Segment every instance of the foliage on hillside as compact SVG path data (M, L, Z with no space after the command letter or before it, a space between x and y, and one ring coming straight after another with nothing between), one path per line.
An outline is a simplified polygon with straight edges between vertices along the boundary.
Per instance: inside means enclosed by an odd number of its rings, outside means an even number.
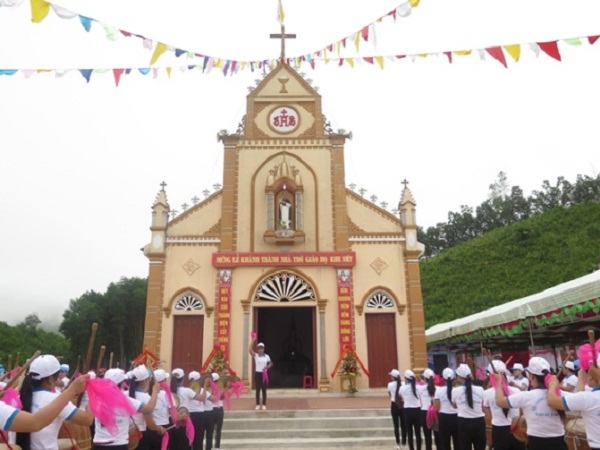
M17 353L20 353L18 364L22 364L39 349L42 353L47 353L62 356L67 360L70 356L68 342L60 334L46 331L40 328L40 320L36 314L29 314L24 321L15 326L11 326L4 322L0 322L0 362L6 368L8 367L9 355L12 355L12 364L15 365L16 361Z
M434 257L423 260L421 264L422 285L427 327L472 314L502 303L536 293L550 287L587 274L597 268L600 261L600 202L588 202L583 204L567 207L558 206L543 213L511 225L496 229L482 236L449 249Z

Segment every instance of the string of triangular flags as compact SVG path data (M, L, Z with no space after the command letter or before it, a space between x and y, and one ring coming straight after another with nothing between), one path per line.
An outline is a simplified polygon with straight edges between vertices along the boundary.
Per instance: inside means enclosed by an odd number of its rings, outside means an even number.
M351 58L329 58L322 54L309 59L305 56L294 58L286 58L286 63L298 69L306 62L315 70L315 62L326 64L332 62L340 66L347 66L353 68L357 65L378 65L382 70L387 62L396 62L402 60L409 60L413 61L431 56L444 56L450 64L457 58L472 55L479 55L480 59L485 60L487 55L507 68L509 59L507 55L515 62L519 61L523 47L531 50L536 57L543 53L558 61L562 60L559 44L574 46L581 46L586 42L591 46L599 39L600 35L560 39L544 42L536 42L521 44L507 44L475 49L450 50L439 52L421 52L410 54L367 56ZM220 70L225 76L236 74L241 71L246 70L267 72L277 66L278 60L252 61L240 61L204 56L200 63L177 66L157 67L113 68L53 69L48 68L30 69L12 69L0 68L0 75L12 76L20 73L28 78L35 74L52 73L57 77L61 77L70 72L78 72L89 82L93 74L112 73L117 87L122 76L137 73L144 75L151 75L156 79L161 72L170 77L173 71L187 72L194 71L208 74L214 70Z
M142 40L143 47L150 50L154 49L149 65L154 65L162 55L169 51L174 52L176 58L185 55L189 58L197 57L202 58L206 57L214 59L228 60L223 58L208 56L201 52L191 51L138 34L124 30L77 13L46 0L30 0L33 23L40 23L46 18L51 10L59 17L63 19L71 19L78 18L86 32L90 32L94 23L100 25L106 34L107 40L116 41L119 35L138 38ZM346 49L347 43L353 43L358 53L362 41L367 42L371 41L376 47L376 38L375 25L390 17L395 22L398 17L405 18L409 16L414 8L419 4L421 0L407 0L395 8L355 32L303 57L312 59L317 58L322 54L327 55L327 51L332 52L336 49L339 57L342 48ZM231 60L231 64L241 65L245 62L247 64L268 63L269 60L247 61L239 61ZM283 9L279 1L278 8L278 21L283 24Z

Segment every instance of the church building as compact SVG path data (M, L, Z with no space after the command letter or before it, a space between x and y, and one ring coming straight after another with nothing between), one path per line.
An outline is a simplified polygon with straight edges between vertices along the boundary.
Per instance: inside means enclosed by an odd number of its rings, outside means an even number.
M337 367L341 357L349 351L363 364L356 382L358 390L386 386L390 369L426 368L427 360L419 264L424 245L417 242L414 199L405 182L396 216L346 187L344 148L348 133L332 131L321 111L321 96L299 73L281 61L248 96L246 113L236 133L220 132L224 156L222 187L178 215L171 218L164 182L152 207L151 241L142 249L149 262L149 271L144 344L163 361L166 369L200 370L219 352L241 379L252 383L253 361L248 352L251 332L255 331L274 363L270 376L270 388L315 388L322 392L339 392L346 389Z

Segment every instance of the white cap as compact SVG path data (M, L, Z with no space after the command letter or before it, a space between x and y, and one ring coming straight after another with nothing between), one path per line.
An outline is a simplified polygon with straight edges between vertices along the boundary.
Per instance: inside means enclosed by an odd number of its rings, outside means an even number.
M57 358L52 355L42 355L34 359L31 364L29 369L29 373L32 379L36 380L40 380L46 378L50 376L58 373L60 369L60 363Z
M139 365L132 370L131 373L133 377L131 378L137 381L143 381L149 378L150 374L148 370L145 365Z
M470 367L466 364L460 364L457 369L456 372L457 375L463 378L466 378L472 376L472 373Z
M114 368L106 371L103 378L111 380L117 385L121 384L125 379L125 373L122 369Z
M501 373L505 373L507 372L507 368L504 362L499 360L492 360L490 364L489 363L486 369L488 373L494 373L495 368L495 372ZM493 364L493 369L492 367Z
M177 368L173 370L172 371L171 373L174 377L179 379L184 377L184 372L181 368Z
M257 344L257 348L261 347L264 348L265 348L265 347L264 343L261 342Z
M429 368L428 368L424 370L422 374L423 378L428 379L432 378L435 374L433 370Z
M134 374L133 371L127 371L125 374L125 378L128 380L132 380L134 378Z
M390 371L388 375L392 376L390 377L399 378L400 376L400 372L396 369L394 369Z
M215 372L216 373L212 373L212 380L215 382L219 380L220 378L219 374Z
M449 378L451 379L455 379L455 374L453 370L450 368L448 367L444 369L442 373L442 377L446 380Z
M201 376L199 372L195 371L191 371L188 375L189 380L199 380Z
M529 361L528 366L526 370L530 373L537 375L544 375L550 371L550 366L548 362L544 358L538 357L532 357Z
M169 376L169 374L164 370L162 369L158 369L154 371L154 377L157 383L158 381L159 383L165 381Z
M512 366L511 371L518 370L523 371L524 369L523 365L519 363L517 363Z
M70 368L68 364L61 364L60 369L61 372L69 372L70 370Z
M406 370L404 373L404 378L414 378L415 376L414 372L410 370Z
M96 373L94 371L90 371L86 374L88 375L90 379L96 379Z
M564 367L570 370L575 370L575 366L573 361L567 361L564 363Z

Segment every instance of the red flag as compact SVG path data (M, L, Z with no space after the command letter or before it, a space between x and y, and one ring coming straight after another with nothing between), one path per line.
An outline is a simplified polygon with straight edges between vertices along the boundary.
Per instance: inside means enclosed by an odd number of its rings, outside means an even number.
M597 36L589 36L588 39L589 44L592 45L600 38L600 36L596 35Z
M558 47L557 41L551 41L549 42L538 42L538 44L542 51L543 51L551 57L559 61L561 61L561 56Z
M122 73L124 72L124 69L113 69L113 73L116 85L118 87Z
M507 68L507 64L502 48L498 46L494 47L490 47L485 49L490 56L491 56L498 61L506 68Z
M372 57L365 57L362 59L370 64L373 64L374 62L374 58Z
M343 38L342 40L342 44L343 48L346 48L346 39L348 38Z
M310 65L313 70L315 69L315 61L314 59L310 61Z
M344 58L340 58L339 61L339 66L342 66L344 61Z
M393 10L389 13L387 14L393 17L394 21L396 21L396 9Z
M406 55L396 55L394 56L398 59L402 59L406 57Z
M450 51L446 51L448 52L444 52L444 53L448 58L449 63L451 64L453 61L452 56L452 52Z
M120 33L127 37L130 37L131 35L131 33L127 31L123 30L119 30Z
M364 41L368 41L369 33L369 28L370 27L366 26L361 30L361 34Z

